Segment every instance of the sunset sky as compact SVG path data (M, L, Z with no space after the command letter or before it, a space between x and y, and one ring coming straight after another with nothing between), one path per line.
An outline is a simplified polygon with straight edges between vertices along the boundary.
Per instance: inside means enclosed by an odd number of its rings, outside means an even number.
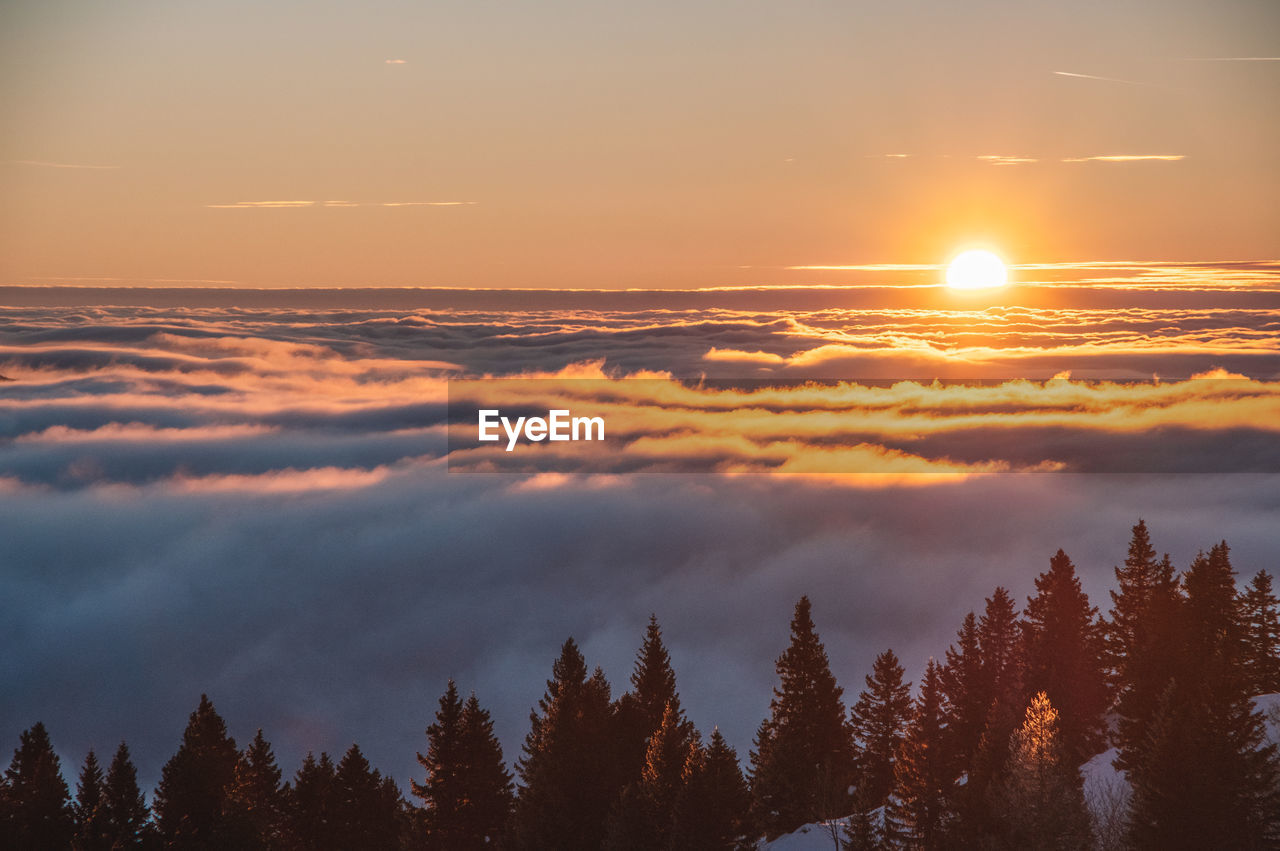
M1013 261L1274 259L1280 232L1280 7L1270 0L1203 2L1140 0L1120 3L890 2L497 3L491 2L250 3L49 1L0 8L0 277L3 283L225 283L237 286L669 287L848 282L841 272L788 269L793 266L940 262L964 244L987 243Z
M67 766L128 739L145 785L154 783L200 693L208 691L242 744L261 725L290 776L305 752L360 746L405 787L436 699L451 676L490 708L510 762L561 642L571 634L621 693L650 612L662 621L689 715L705 733L718 724L744 759L768 702L792 604L806 593L848 698L880 651L893 646L913 681L999 583L1021 602L1061 546L1099 606L1139 516L1179 568L1224 537L1240 574L1277 569L1280 417L1280 5L1273 0L656 2L373 0L366 2L49 1L0 4L0 640L0 748L37 720L47 722ZM452 379L485 379L505 404L546 405L534 377L609 415L614 442L505 474L446 440ZM964 248L992 249L1009 263L1010 287L961 291L940 286L948 260ZM934 379L987 379L986 387L948 389Z

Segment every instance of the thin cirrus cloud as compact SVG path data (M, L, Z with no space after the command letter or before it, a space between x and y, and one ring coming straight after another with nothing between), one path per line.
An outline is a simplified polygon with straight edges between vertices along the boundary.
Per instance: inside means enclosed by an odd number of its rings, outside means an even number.
M1130 80L1119 78L1064 71L1052 71L1053 75L1072 78L1117 83L1138 86L1147 86L1152 84L1146 82Z
M1122 163L1148 161L1161 161L1172 162L1184 160L1186 155L1162 154L1154 154L1152 155L1104 155L1062 158L1062 162L1072 163L1093 162Z
M241 201L224 204L206 204L206 208L221 209L294 209L316 207L336 208L357 207L442 207L471 206L479 203L475 201L384 201L369 202L338 200L315 201L311 200L270 200L268 201Z

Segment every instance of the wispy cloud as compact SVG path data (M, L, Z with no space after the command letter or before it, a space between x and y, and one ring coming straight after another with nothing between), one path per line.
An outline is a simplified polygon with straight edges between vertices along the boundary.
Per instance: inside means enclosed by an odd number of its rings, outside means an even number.
M993 155L981 155L976 158L994 165L1018 165L1039 162L1037 158L1015 156Z
M116 170L121 168L121 166L115 165L105 165L64 163L48 161L32 160L10 160L9 164L65 169L108 170Z
M294 200L290 201L242 201L224 204L207 204L205 207L219 209L293 209L319 206L328 208L349 207L412 207L417 206L440 207L467 206L479 204L475 201L376 201L370 202L339 200L328 200L321 202L310 200Z
M1105 155L1063 158L1062 162L1074 163L1085 162L1104 162L1117 163L1147 161L1179 161L1185 159L1185 155L1159 154L1161 155Z
M1186 58L1182 61L1203 62L1275 62L1280 61L1280 57L1258 57L1208 57Z
M1124 79L1065 71L1052 71L1054 75L1066 77L1118 83L1129 85L1142 86L1146 86L1151 84L1145 82L1128 80Z
M401 59L386 59L384 64L393 65L400 65L407 64L407 60Z

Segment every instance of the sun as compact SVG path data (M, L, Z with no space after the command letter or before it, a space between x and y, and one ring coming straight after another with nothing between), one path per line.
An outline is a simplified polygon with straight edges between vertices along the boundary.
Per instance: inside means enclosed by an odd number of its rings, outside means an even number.
M946 273L946 284L953 289L982 289L1000 287L1006 285L1008 277L1006 265L996 254L986 250L966 250L954 257L948 265Z

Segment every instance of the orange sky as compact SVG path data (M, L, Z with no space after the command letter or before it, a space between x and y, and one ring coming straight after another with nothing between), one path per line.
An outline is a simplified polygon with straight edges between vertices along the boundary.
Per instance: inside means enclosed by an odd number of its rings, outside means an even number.
M969 241L991 244L1013 260L1274 258L1280 255L1280 60L1280 9L1273 1L1204 3L1139 0L1123 4L894 2L495 3L491 2L248 3L136 0L106 5L53 1L0 7L0 283L228 282L245 286L357 285L523 287L665 287L842 281L840 276L786 266L938 262Z

